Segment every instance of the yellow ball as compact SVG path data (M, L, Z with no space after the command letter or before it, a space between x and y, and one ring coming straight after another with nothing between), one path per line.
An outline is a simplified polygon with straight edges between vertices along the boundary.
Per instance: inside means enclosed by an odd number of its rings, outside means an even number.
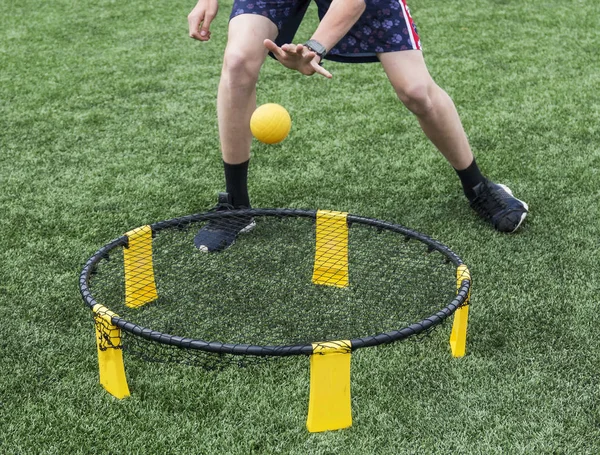
M284 140L289 134L291 127L291 119L289 114L285 108L278 104L270 103L261 106L256 109L251 117L250 126L253 136L260 141L267 144L275 144Z

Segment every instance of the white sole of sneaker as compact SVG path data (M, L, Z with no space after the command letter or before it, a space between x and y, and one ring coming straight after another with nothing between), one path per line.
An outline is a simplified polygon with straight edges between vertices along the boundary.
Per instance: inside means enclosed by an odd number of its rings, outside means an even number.
M529 209L527 203L517 198L514 199L516 199L524 206L527 211L523 213L519 222L515 228L511 233L516 231L520 226L526 217ZM514 196L510 188L505 185L501 184L497 185L501 187L509 194L514 197Z
M245 234L251 231L256 227L256 223L254 219L252 219L252 220L247 226L242 229L241 229L239 233Z

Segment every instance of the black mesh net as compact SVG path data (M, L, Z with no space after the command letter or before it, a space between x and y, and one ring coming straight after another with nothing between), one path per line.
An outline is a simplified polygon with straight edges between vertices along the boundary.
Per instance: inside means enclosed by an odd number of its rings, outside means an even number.
M124 247L113 248L97 265L89 281L89 289L96 302L111 310L127 322L162 333L209 342L265 346L307 345L316 342L361 338L403 328L429 317L448 305L456 294L456 267L448 257L418 240L410 240L402 234L361 222L350 222L346 234L339 223L330 228L323 224L318 244L315 218L290 216L256 216L234 217L225 215L208 221L184 223L158 230L151 241L156 298L147 290L148 251L138 249L144 257L124 260ZM227 363L246 364L266 357L216 354L157 343L123 331L122 344L124 349L149 360L197 364L210 368ZM136 306L126 299L126 287L136 287L141 282L138 294L150 302ZM330 275L318 277L319 267L329 267ZM128 260L129 276L126 286L125 267ZM141 280L136 280L136 267L140 269ZM130 235L129 248L137 248Z

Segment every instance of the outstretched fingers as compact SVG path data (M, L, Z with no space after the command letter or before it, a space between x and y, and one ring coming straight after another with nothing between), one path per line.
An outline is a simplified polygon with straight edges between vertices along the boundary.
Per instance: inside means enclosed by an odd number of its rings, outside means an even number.
M324 68L314 61L311 63L315 72L325 77L330 79L332 78L332 74Z
M286 52L274 42L270 39L266 39L264 42L264 46L274 55L279 58L285 58L286 56Z
M297 45L288 43L284 44L280 47L272 40L266 39L264 45L282 64L288 68L296 70L305 75L310 75L317 73L327 78L332 78L332 74L318 64L316 58L317 54L302 44Z

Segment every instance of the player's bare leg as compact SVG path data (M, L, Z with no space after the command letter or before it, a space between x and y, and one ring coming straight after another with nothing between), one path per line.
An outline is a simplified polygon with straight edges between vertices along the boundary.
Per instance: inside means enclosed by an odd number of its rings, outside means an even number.
M378 56L389 79L399 98L417 118L424 132L427 136L455 169L460 170L467 168L473 160L473 155L459 117L453 102L443 89L435 84L426 67L421 50L409 50L405 51L379 54Z
M247 185L248 169L252 137L250 129L250 119L256 107L256 85L260 71L268 52L263 44L265 39L275 39L278 31L274 23L261 15L243 14L232 18L229 25L228 42L225 52L217 100L219 132L227 191L220 194L216 210L228 210L250 206ZM250 232L256 224L251 217L241 217L231 218L226 222L209 222L195 235L194 242L199 250L205 252L220 251L232 245L240 233Z
M276 25L264 16L249 14L244 14L235 17L230 21L227 46L225 52L217 99L218 119L222 155L225 162L231 164L237 164L247 161L250 156L250 149L252 138L249 125L251 116L256 108L256 85L260 69L266 57L268 52L263 43L265 39L275 39L278 33Z
M505 232L513 232L520 226L528 211L527 204L514 197L508 187L490 182L482 176L475 161L466 135L454 104L449 95L433 81L426 67L421 50L408 50L404 51L378 54L385 71L399 98L409 110L415 114L425 134L444 156L457 172L462 182L465 193L472 207L498 230Z

